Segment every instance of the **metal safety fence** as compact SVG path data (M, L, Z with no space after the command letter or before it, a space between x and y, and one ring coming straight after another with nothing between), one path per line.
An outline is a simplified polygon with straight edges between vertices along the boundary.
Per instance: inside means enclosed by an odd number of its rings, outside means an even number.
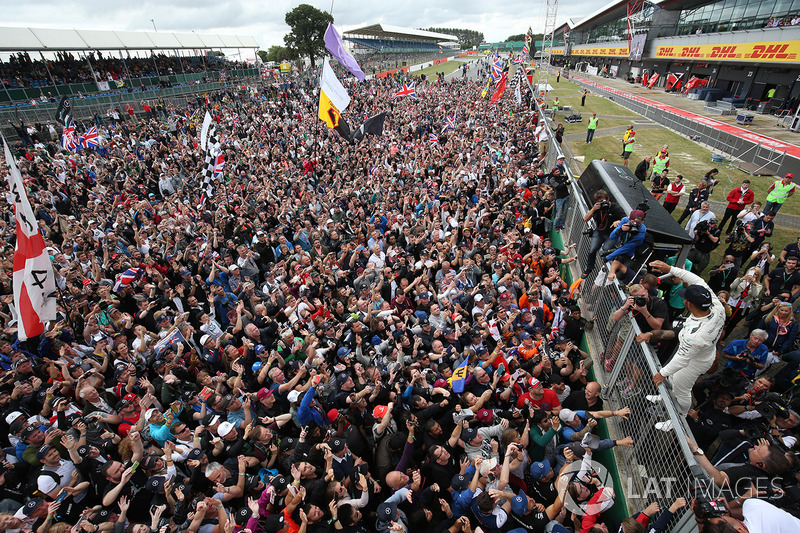
M594 327L586 331L587 342L592 359L595 378L601 385L607 409L631 408L631 415L626 419L615 417L606 421L610 438L617 440L633 437L634 447L614 447L617 469L630 514L640 511L656 500L665 510L679 497L689 497L692 487L713 485L697 463L687 444L691 432L667 384L663 383L656 387L652 378L662 367L653 348L635 341L641 331L629 313L613 318L627 298L627 293L617 280L607 281L608 263L598 260L597 264L581 285L579 303L585 318L594 321ZM565 245L575 243L578 260L567 265L574 280L580 275L589 251L591 236L582 233L588 227L583 218L590 208L568 164L566 168L570 181L570 197L564 229L560 232ZM684 509L673 519L670 531L677 533L698 531L692 511ZM545 167L552 168L562 151L555 139L551 128Z
M752 165L749 169L755 172L767 171L774 174L780 174L791 171L790 168L797 168L798 161L784 152L765 145L761 142L755 142L746 137L726 132L712 124L674 113L667 109L655 107L635 96L619 90L604 87L573 75L570 80L578 85L604 97L642 116L666 127L694 141L708 146L713 150L726 154L733 160L739 160Z

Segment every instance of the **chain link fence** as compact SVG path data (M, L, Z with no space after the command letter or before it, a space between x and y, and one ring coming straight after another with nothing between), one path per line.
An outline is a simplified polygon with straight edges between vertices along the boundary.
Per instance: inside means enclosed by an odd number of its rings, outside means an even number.
M594 321L594 327L586 332L595 378L601 385L607 409L631 408L631 415L626 419L615 417L606 421L610 438L619 440L629 436L633 438L634 447L614 447L616 464L630 514L643 510L651 501L656 501L665 510L679 497L690 499L690 489L700 484L714 486L696 462L686 440L691 433L667 384L655 385L651 377L662 367L652 347L635 341L641 331L629 312L614 321L614 315L624 304L627 294L617 280L607 282L608 265L600 260L581 285L579 301L584 317ZM568 264L573 280L580 276L588 254L591 238L582 232L589 226L583 219L590 207L570 168L566 166L570 182L570 198L564 229L560 232L566 246L575 242L578 261ZM693 513L687 507L677 513L669 530L675 533L688 533L698 530ZM545 166L551 168L562 151L551 130Z

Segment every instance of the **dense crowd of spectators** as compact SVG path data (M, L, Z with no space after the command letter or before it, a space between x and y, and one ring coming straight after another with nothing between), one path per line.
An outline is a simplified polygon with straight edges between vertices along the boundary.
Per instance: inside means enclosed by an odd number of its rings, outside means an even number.
M59 316L41 337L19 342L12 291L13 211L3 198L0 318L0 441L0 528L10 532L181 531L265 533L323 531L550 531L663 530L687 502L680 497L666 510L653 503L618 525L604 515L617 496L597 475L591 456L611 448L636 446L631 438L601 440L594 435L601 419L631 417L627 406L607 406L590 374L593 357L581 349L585 331L595 326L572 298L581 294L567 284L564 264L577 260L572 243L559 250L549 238L554 221L562 227L570 193L562 159L546 169L547 130L534 113L512 112L510 98L496 106L479 96L484 83L466 80L419 85L419 98L394 99L394 79L348 85L352 101L345 115L354 128L368 116L388 111L383 134L351 145L318 120L313 78L298 78L283 84L211 94L197 102L214 116L217 141L226 162L213 194L203 202L200 186L205 159L198 140L202 114L183 109L137 113L98 125L103 148L66 153L47 135L34 135L15 152L56 274ZM797 415L770 415L758 406L779 403L766 393L775 381L759 376L753 389L729 402L705 403L698 387L693 418L703 427L707 410L723 407L709 423L707 440L722 419L738 437L742 423L768 432L772 442L752 453L752 468L771 475L794 461L777 448L797 425ZM624 310L652 329L667 309L651 277L640 280ZM646 232L642 212L614 216L597 226L625 247L633 228ZM787 266L768 293L781 299L783 289L800 290L800 273ZM635 272L624 251L611 258L620 279ZM684 278L705 291L705 281L665 264L677 285ZM780 337L792 315L768 315ZM734 463L749 447L739 442L725 458ZM445 116L457 111L456 128L442 132ZM686 295L689 313L703 306L693 292ZM739 350L728 359L749 369Z
M149 57L131 57L119 58L97 51L78 57L72 52L57 52L55 59L34 59L26 51L11 55L8 61L0 61L0 77L8 88L40 87L75 83L89 83L99 81L113 82L117 80L203 72L207 70L249 68L247 64L228 60L214 56L202 57L198 56L178 57L162 53L154 54Z

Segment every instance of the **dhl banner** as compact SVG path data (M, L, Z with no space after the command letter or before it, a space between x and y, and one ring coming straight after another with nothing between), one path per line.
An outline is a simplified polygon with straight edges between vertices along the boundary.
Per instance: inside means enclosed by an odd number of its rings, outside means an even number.
M800 56L800 41L786 41L784 42L764 42L729 44L718 44L671 46L658 46L656 52L656 58L675 59L694 59L732 61L743 61L796 62Z
M591 47L573 47L570 53L574 56L604 56L625 57L629 56L629 46L595 46ZM564 48L559 48L557 49L552 49L552 55L564 55Z

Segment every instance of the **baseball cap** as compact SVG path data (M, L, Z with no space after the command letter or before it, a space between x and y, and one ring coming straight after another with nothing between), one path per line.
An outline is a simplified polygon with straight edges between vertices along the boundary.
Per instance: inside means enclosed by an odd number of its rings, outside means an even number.
M219 424L217 432L220 437L224 437L231 433L234 429L234 425L232 423L226 421Z
M532 338L531 337L530 333L526 331L523 331L520 335L520 340L524 340Z
M645 215L644 211L636 209L631 211L629 216L629 220L641 219L645 219Z
M201 346L203 345L211 338L209 334L205 334L200 338L200 342Z
M526 514L527 510L528 501L524 491L520 489L517 495L513 498L510 501L512 513L520 516L524 516Z
M204 426L207 427L213 426L215 424L220 421L220 416L212 413L205 416L202 421Z
M479 422L486 423L490 422L494 417L493 412L488 409L483 408L479 410L476 414L476 418Z
M260 401L273 395L273 390L265 387L262 387L257 393L257 400L259 400Z
M205 454L204 450L200 448L194 448L187 454L187 459L192 460L198 460L202 458Z
M465 474L456 474L452 479L451 486L453 490L459 492L465 490L469 485L470 481Z
M52 445L45 444L38 449L35 455L37 460L42 461L42 460L48 452L52 449Z
M466 443L471 442L478 434L477 429L473 428L467 428L462 430L461 435L461 440Z
M153 476L148 479L146 489L154 493L159 493L164 486L165 482L165 476Z
M382 405L377 405L373 410L373 418L377 419L382 418L385 416L388 411L388 406Z
M701 309L708 309L712 306L713 296L709 289L700 285L689 285L691 286L679 290L677 294L691 303Z
M249 507L245 506L237 510L234 516L234 520L238 526L243 527L247 524L248 521L251 516L252 512Z
M288 480L285 476L280 475L273 477L270 483L275 489L275 493L279 493L286 489L290 485Z
M551 465L549 460L545 459L542 461L531 463L530 472L535 479L540 481L543 478L551 471Z
M572 409L563 408L559 413L559 417L562 422L569 422L573 420L576 415L575 411L571 410Z
M331 423L335 422L339 415L339 410L335 408L331 408L327 413L327 418Z
M537 378L533 377L531 377L528 382L529 386L534 389L537 388L541 387L541 383Z
M17 411L13 411L5 417L5 419L6 423L10 425L13 422L19 417L24 416L23 412Z
M346 444L345 440L341 438L334 438L329 441L330 451L335 454L342 452L345 448Z
M794 178L793 173L789 173L785 174L785 177L788 178Z
M30 517L35 511L44 501L42 498L33 498L27 502L23 507L22 512L26 517Z
M575 456L579 458L583 457L585 455L586 451L583 447L580 442L573 442L568 446Z
M284 519L284 515L282 514L274 514L267 517L261 522L263 531L266 533L277 533L284 529L285 523Z
M300 391L294 390L293 390L289 392L287 396L287 400L291 403L296 403L300 396Z
M377 519L382 522L387 522L395 520L397 513L397 505L392 502L384 502L378 506L377 513Z

